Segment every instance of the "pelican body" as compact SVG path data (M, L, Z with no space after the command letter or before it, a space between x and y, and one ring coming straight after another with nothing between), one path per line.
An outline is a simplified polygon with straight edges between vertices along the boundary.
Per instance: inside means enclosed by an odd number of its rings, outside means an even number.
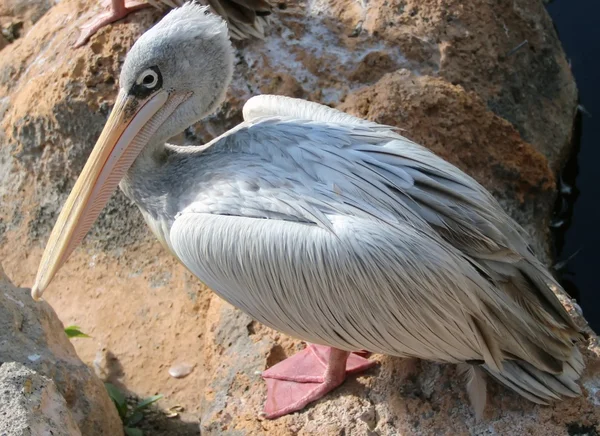
M168 139L216 110L223 99L233 72L233 55L225 22L202 7L188 4L172 11L134 44L123 65L119 93L110 117L51 233L32 292L38 299L62 264L85 236L117 185L138 205L154 234L184 265L225 300L271 328L308 342L307 349L263 372L268 388L265 412L270 419L299 410L341 384L348 374L366 370L373 365L359 350L463 365L470 378L467 389L479 417L485 407L485 373L538 404L581 393L576 382L585 366L574 342L581 337L577 328L551 289L559 286L529 248L525 234L481 185L452 165L386 126L362 120L319 104L277 96L255 96L243 108L244 122L206 145L181 147L165 143Z

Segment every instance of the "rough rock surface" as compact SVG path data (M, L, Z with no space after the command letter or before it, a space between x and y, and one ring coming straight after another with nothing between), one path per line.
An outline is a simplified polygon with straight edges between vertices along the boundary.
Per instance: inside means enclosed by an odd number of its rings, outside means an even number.
M505 2L446 0L313 0L288 3L287 10L277 12L266 40L238 44L234 83L221 110L208 120L191 127L176 140L181 143L204 143L241 120L241 106L249 96L260 93L275 93L319 101L364 117L403 128L405 135L429 147L474 176L497 196L510 213L531 233L540 253L549 262L548 226L555 190L554 175L569 154L577 90L562 49L541 2L533 0ZM185 406L180 434L197 434L198 419L205 434L539 434L550 435L598 433L600 390L598 350L594 345L586 353L585 397L546 408L535 406L496 385L491 386L485 422L475 424L463 387L452 366L375 356L382 364L362 377L350 380L333 394L299 414L272 421L258 420L266 389L256 373L300 349L302 344L259 325L215 296L169 256L149 234L138 212L118 192L111 200L83 246L76 251L45 295L64 322L80 324L94 340L73 340L78 352L103 377L142 396L164 393L161 406ZM118 71L130 44L161 14L145 9L99 32L86 47L71 51L78 27L99 8L94 0L63 0L49 9L27 32L1 50L0 67L0 257L11 276L23 287L32 283L42 249L60 207L101 130L117 91ZM185 379L174 379L167 373L172 364L184 361L197 367Z
M65 400L52 380L39 374L23 365L15 362L3 364L0 368L0 417L0 434L15 436L40 436L44 435L63 436L80 436L81 432L68 408Z
M54 2L51 0L3 0L0 4L0 50L15 40L26 34L29 30L52 6Z
M0 435L48 435L46 424L61 430L53 435L119 435L123 433L121 421L102 383L78 357L73 346L64 333L62 324L51 307L46 303L34 303L29 294L29 290L12 286L0 268Z

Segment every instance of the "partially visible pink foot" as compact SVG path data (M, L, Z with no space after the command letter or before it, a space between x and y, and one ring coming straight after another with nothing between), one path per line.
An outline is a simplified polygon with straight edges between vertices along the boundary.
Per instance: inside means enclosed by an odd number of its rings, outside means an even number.
M376 365L376 361L371 361L352 353L324 346L309 344L305 350L275 365L262 373L268 388L265 410L266 417L272 419L301 410L308 404L321 398L343 383L347 375L362 372Z
M149 4L141 0L111 0L110 10L100 14L81 27L81 33L74 45L75 48L79 47L85 44L89 39L93 35L100 29L105 26L121 19L125 17L129 14L137 10L150 6Z

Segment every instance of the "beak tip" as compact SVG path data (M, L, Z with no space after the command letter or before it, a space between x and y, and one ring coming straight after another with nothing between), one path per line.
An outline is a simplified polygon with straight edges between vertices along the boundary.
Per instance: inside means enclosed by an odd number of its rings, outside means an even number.
M32 288L31 291L31 295L34 301L40 301L43 293L43 291L39 286L37 282Z

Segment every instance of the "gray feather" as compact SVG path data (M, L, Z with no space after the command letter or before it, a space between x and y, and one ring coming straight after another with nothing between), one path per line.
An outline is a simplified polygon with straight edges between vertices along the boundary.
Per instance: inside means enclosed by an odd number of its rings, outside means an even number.
M478 421L482 419L487 399L487 392L485 376L483 372L478 366L466 364L460 364L457 368L460 375L462 375L466 382L466 387L470 402L474 410L476 418Z

